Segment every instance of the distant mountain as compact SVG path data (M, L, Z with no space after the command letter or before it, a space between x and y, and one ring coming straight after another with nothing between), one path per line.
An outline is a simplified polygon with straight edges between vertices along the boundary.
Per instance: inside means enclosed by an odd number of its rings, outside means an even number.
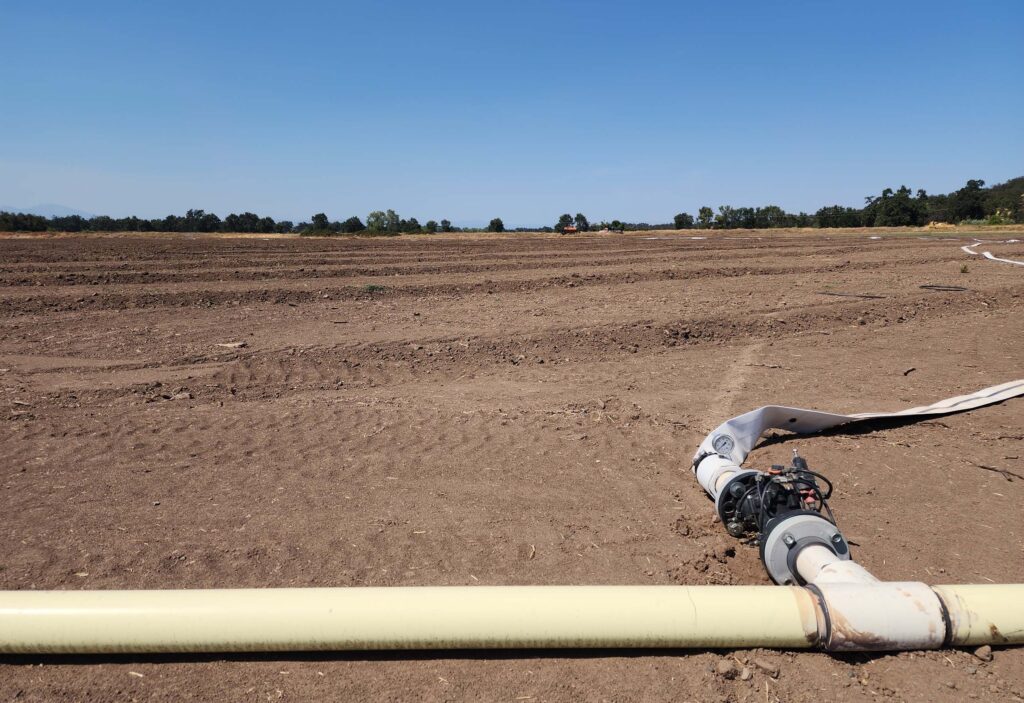
M71 208L57 204L47 203L28 207L20 207L0 206L0 211L37 215L45 217L60 217L76 215L86 218L94 217L93 214Z

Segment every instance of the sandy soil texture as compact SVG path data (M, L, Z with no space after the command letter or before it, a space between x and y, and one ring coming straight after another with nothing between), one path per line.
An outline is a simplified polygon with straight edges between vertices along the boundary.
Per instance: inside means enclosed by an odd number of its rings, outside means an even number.
M38 589L500 584L768 584L755 548L728 537L690 471L689 461L702 436L724 419L769 402L845 412L901 409L1024 376L1024 269L961 252L970 235L717 233L706 239L671 233L626 236L352 239L69 238L0 240L0 589ZM10 657L0 660L0 700L183 700L806 701L1024 699L1024 649L997 649L991 662L964 651L841 656L773 651L378 654L236 657ZM831 504L860 561L881 578L946 583L1024 582L1024 401L909 425L774 442L752 453L752 466L785 462L794 447L838 486ZM1024 259L1024 243L988 244L995 255ZM723 659L750 670L747 679L716 673Z

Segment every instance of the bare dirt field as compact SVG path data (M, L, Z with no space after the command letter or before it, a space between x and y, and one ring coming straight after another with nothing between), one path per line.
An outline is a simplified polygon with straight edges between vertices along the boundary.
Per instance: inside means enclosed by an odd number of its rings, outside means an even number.
M756 548L728 537L690 470L690 460L703 435L725 419L769 402L848 412L902 409L1024 376L1024 268L965 255L968 233L746 233L682 234L355 239L149 237L0 239L0 589L77 589L489 584L767 584ZM776 651L612 651L339 655L16 657L0 658L0 701L135 700L713 701L1024 700L1024 649L997 649L990 663L966 651L841 656ZM774 442L752 453L750 465L785 462L794 448L838 485L832 507L860 562L882 579L951 583L1024 582L1024 399L911 425ZM750 680L720 678L714 668L725 657L751 667ZM988 245L996 256L1024 259L1024 243ZM927 284L961 285L962 292L921 288Z

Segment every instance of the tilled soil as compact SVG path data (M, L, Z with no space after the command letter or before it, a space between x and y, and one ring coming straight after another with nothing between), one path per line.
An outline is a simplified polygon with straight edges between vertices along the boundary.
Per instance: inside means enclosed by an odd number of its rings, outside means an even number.
M1023 377L1024 268L969 256L959 249L970 235L747 232L696 238L681 234L354 239L150 237L0 240L0 516L0 589L37 589L536 584L769 584L754 547L727 536L689 469L694 450L707 431L731 416L770 402L844 412L901 409ZM7 657L0 661L0 700L504 700L939 701L1024 699L1024 649L1009 648L985 662L968 651L836 656L819 653L756 651L556 652L222 656ZM838 485L832 506L861 563L883 579L951 583L1024 582L1024 399L902 427L870 426L812 437L779 437L754 452L749 464L785 463L794 448ZM986 244L997 256L1024 259L1024 244ZM716 673L723 659L750 670L747 679Z

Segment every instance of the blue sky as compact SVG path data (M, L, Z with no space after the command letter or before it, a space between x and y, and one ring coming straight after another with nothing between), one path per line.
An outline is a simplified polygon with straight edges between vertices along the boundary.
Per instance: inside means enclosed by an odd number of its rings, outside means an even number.
M321 210L336 219L392 207L404 216L478 224L500 215L508 226L552 224L560 213L582 211L592 219L668 222L675 213L709 205L780 205L795 212L834 203L859 205L864 196L901 183L935 192L955 189L970 177L996 182L1024 174L1024 4L1017 0L966 2L501 2L56 2L7 0L0 5L4 55L0 63L0 204L58 203L95 213L154 217L198 207L225 215L246 210L297 221Z

